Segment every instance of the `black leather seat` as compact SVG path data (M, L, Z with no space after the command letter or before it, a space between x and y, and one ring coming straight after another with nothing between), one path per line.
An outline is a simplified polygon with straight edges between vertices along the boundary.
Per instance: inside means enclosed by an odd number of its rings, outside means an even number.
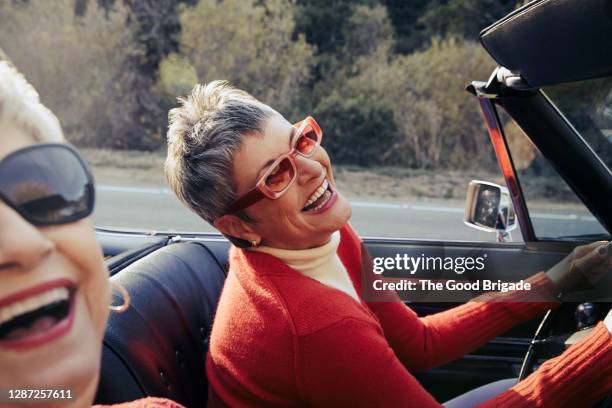
M189 407L206 407L208 385L205 374L205 356L215 310L225 277L225 271L206 247L198 242L172 244L147 255L110 278L125 287L133 299L130 308L123 314L111 314L104 340L101 376L96 403L107 404L129 401L148 396L166 397ZM115 294L114 302L121 303L120 295Z

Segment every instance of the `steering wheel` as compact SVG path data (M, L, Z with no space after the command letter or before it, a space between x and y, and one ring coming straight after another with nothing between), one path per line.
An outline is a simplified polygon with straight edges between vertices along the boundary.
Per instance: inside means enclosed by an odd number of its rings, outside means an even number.
M537 329L527 351L522 364L519 377L520 382L533 372L538 361L544 357L544 354L551 357L562 353L566 348L568 343L573 344L573 342L588 334L588 330L594 326L595 321L589 321L586 326L573 333L558 334L554 334L554 326L560 315L562 307L557 310L549 310L545 315ZM612 408L612 395L594 405L594 408ZM578 315L582 307L592 308L593 303L584 303L579 305L575 312L577 321L581 316ZM607 304L607 310L611 309L611 305ZM606 313L601 316L596 315L600 320Z

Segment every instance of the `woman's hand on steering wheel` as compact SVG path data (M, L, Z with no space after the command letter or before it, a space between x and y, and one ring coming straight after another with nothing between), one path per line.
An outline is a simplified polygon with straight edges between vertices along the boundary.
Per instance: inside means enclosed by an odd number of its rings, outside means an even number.
M588 281L592 285L598 281L607 273L612 272L612 244L607 241L598 241L590 244L576 247L570 254L546 272L548 276L561 293L584 280Z

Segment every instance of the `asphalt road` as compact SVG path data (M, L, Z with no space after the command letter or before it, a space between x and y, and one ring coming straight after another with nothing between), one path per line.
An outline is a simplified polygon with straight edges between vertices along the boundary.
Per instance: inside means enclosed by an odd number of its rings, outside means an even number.
M481 241L495 240L494 234L473 229L463 224L463 202L456 200L432 202L411 202L350 200L353 208L352 224L361 236L368 236ZM126 229L135 229L167 231L210 232L214 229L182 206L168 189L98 185L97 190L97 203L93 218L96 226ZM581 234L599 231L597 222L591 215L568 212L564 213L558 210L553 212L540 209L532 214L536 232L541 231L554 236ZM522 241L518 227L512 234L514 241Z

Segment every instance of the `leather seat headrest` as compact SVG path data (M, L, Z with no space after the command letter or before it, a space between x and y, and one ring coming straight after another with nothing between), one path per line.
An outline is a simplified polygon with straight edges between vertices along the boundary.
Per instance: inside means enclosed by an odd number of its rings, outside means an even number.
M211 253L202 243L189 242L169 245L146 256L114 275L111 280L123 286L131 296L131 305L124 314L111 314L105 335L101 377L96 402L108 404L132 400L146 396L166 397L189 407L206 405L208 384L205 375L205 356L216 307L225 277L225 272ZM114 302L121 304L120 295L114 294Z

